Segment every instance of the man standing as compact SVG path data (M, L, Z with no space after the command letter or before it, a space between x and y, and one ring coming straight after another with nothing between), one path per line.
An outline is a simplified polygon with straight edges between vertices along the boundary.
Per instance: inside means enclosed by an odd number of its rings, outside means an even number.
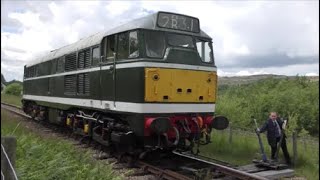
M258 127L257 131L258 133L262 133L265 131L267 131L267 136L268 142L271 147L271 159L276 160L277 160L275 156L277 149L277 145L280 140L281 136L282 127L284 122L279 118L277 117L277 113L275 112L271 112L269 118L266 122L260 129ZM286 142L286 137L284 133L283 134L283 138L281 143L281 147L287 164L289 165L291 164L291 160L287 149Z

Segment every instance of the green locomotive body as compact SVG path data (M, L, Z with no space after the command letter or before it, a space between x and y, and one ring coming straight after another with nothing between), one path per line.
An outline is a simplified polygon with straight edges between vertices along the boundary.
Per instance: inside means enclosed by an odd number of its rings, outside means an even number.
M24 71L23 110L38 120L45 120L66 126L76 133L84 135L105 145L115 144L125 144L126 152L129 147L185 147L185 141L193 142L200 139L204 131L207 135L213 127L217 85L216 67L214 63L211 38L207 34L200 30L199 20L193 17L165 12L158 12L143 18L138 19L114 29L96 34L72 44L53 51L25 66ZM222 118L222 127L227 126L227 120ZM208 143L208 135L206 137Z

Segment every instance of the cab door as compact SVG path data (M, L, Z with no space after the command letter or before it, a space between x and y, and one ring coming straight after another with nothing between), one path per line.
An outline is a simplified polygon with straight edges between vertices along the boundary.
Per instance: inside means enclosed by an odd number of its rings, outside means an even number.
M116 76L116 35L112 35L104 38L102 42L101 49L102 54L101 52L100 74L100 98L103 102L104 109L113 109L115 108L115 104L116 92L115 87L116 80L115 82Z

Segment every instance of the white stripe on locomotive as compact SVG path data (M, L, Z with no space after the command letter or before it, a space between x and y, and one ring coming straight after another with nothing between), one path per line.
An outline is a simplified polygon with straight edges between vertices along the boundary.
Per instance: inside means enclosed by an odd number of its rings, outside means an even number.
M30 100L40 101L54 103L65 104L69 105L86 107L100 109L105 110L109 110L122 112L141 113L192 113L211 112L215 112L215 104L211 103L202 104L198 103L194 104L180 103L169 103L171 104L163 103L135 103L127 102L109 101L89 99L69 98L55 97L43 96L27 95L23 95L23 99Z

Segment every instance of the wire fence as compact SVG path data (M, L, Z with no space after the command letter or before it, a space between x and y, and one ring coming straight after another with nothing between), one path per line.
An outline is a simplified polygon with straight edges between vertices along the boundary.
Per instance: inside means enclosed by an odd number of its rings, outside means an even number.
M314 150L319 152L319 139L314 137L308 136L298 136L296 133L298 132L294 132L290 133L286 133L286 138L288 143L293 143L293 141L296 141L297 144L299 144L299 146L303 146L305 149L309 147L312 147ZM248 137L255 137L256 135L255 131L253 128L249 129L250 128L244 128L236 127L234 126L230 123L228 128L224 130L221 131L221 133L227 134L230 144L233 140L234 135L235 136Z

